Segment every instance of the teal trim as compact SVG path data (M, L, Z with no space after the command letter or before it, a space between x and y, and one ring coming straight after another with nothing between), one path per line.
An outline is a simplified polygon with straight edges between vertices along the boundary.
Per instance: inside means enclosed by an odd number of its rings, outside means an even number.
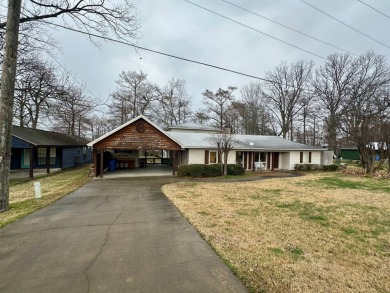
M30 158L31 152L30 154L31 150L29 149L23 149L21 153L21 168L30 168ZM25 163L25 159L27 160ZM26 157L25 155L26 153ZM25 164L26 163L28 164Z

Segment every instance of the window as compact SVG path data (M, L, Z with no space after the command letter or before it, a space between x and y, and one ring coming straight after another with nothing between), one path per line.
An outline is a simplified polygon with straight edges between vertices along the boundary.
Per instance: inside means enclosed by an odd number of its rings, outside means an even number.
M217 151L213 151L205 150L205 164L214 164L218 163L219 159L218 160L218 155Z
M310 152L300 152L300 163L311 163L312 158L310 157L312 157L312 153Z
M117 154L132 154L133 151L131 150L114 149L114 153Z
M255 155L255 162L266 162L266 153L262 152L256 152Z
M209 154L210 157L209 162L210 164L214 164L217 163L217 152L213 151L210 151Z
M83 147L83 158L85 161L87 152L87 147Z
M46 165L46 148L39 148L37 149L38 159L38 165ZM56 148L50 148L49 154L50 158L49 164L51 165L55 165L56 161Z
M236 154L236 161L239 165L242 161L242 152L237 151Z

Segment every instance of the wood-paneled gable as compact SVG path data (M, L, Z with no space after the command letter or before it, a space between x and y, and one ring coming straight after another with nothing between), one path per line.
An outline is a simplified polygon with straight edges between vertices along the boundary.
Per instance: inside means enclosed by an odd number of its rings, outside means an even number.
M93 145L95 149L127 149L158 150L180 150L181 146L167 136L142 118L121 129Z

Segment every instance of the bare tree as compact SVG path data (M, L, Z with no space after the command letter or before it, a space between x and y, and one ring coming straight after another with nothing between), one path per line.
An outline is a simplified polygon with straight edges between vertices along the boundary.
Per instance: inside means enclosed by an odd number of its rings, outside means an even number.
M111 96L112 98L110 108L110 112L113 117L119 117L120 123L122 124L126 121L135 117L141 114L146 114L152 107L152 102L158 99L158 86L150 84L147 80L147 74L142 72L130 71L127 72L123 71L119 76L117 83L117 88Z
M382 115L387 114L390 107L390 67L383 56L371 52L367 52L354 61L356 69L351 85L348 97L344 101L345 115L341 117L343 130L348 137L358 148L362 163L367 173L373 173L374 169L374 149L373 142L380 137L377 131L380 127L382 120L389 118Z
M316 97L318 97L323 108L321 112L326 123L328 148L336 153L338 149L337 143L341 125L340 123L340 119L344 114L345 110L344 105L345 101L350 93L354 77L358 69L352 57L348 54L335 54L329 55L324 65L315 71L315 77L312 83Z
M233 104L234 108L240 113L243 132L245 134L260 135L268 135L272 133L270 117L269 111L266 106L265 98L263 94L262 88L260 83L251 83L246 85L240 90L241 96L241 100Z
M3 212L9 208L9 173L11 157L11 148L12 136L11 132L12 128L12 120L13 102L15 83L18 41L19 23L19 18L21 6L21 0L8 1L7 28L5 36L5 48L4 61L2 65L1 87L0 98L0 211Z
M160 125L167 127L173 125L177 125L186 122L189 118L192 113L190 107L191 103L191 99L186 90L184 80L177 79L171 78L164 87L164 88L160 90L160 96L154 106L152 115L155 117L156 122Z
M53 130L65 133L72 135L83 136L82 129L86 120L96 105L96 101L94 101L85 94L85 88L81 86L77 86L73 84L67 84L62 90L50 107L50 115Z
M25 2L22 8L20 20L21 24L29 23L40 24L45 26L49 25L41 21L49 21L54 18L61 19L65 26L71 27L84 28L86 31L104 36L109 36L113 34L119 39L125 39L138 37L136 33L139 26L136 18L133 13L134 7L132 3L127 0L123 0L118 3L114 3L117 1L99 0L86 0L82 1L76 0L69 0L65 1L59 0L31 0ZM0 29L4 29L7 25L4 21L0 23ZM0 0L3 7L5 0ZM0 19L5 19L2 14Z
M225 175L226 177L227 173L228 155L229 153L234 147L238 142L235 138L235 134L231 133L230 129L225 128L220 130L220 132L215 134L211 134L209 140L217 146L218 150L218 157L221 158L220 162L219 162L221 169L221 174Z
M264 82L264 86L265 90L263 92L266 98L267 105L273 114L280 128L280 133L285 139L292 128L294 120L304 105L305 97L303 93L310 83L312 74L313 63L301 61L290 65L285 62L275 68L275 70L266 74L266 77L269 81Z
M19 42L18 50L20 56L25 56L30 53L39 51L46 52L50 55L54 54L52 49L57 48L56 42L51 35L48 28L53 27L49 22L56 18L56 23L69 28L80 29L104 37L116 37L117 39L130 41L139 37L137 33L139 26L134 13L135 8L132 3L127 0L118 1L100 0L69 0L65 1L59 0L32 0L23 2L20 19ZM6 22L5 23L6 0L0 0L0 65L2 60ZM97 44L93 37L89 37L91 41Z
M227 90L224 90L220 88L214 93L207 89L203 94L203 103L205 107L204 111L210 120L214 122L215 126L222 129L228 126L226 122L228 112L232 109L231 104L234 100L233 92L236 90L236 87L229 86Z
M205 111L203 110L200 110L196 111L192 118L192 121L199 124L204 125L202 124L207 124L209 120L209 118Z
M380 170L387 160L387 170L390 174L390 110L386 112L388 113L384 113L382 117L379 118L379 125L377 125L376 131L378 132L378 136L376 142L376 151L379 156L378 170L379 168Z
M46 111L51 100L57 98L59 87L59 82L56 76L54 67L46 62L41 60L38 57L25 59L25 60L16 81L15 102L14 113L15 119L19 120L19 126L27 126L36 129L39 121L43 113Z
M87 137L93 140L101 136L115 128L112 124L110 120L106 115L102 114L93 113L84 119L84 126L89 134Z

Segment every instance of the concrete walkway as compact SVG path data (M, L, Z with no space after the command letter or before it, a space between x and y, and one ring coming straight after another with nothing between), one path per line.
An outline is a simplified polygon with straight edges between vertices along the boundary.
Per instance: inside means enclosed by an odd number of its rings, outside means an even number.
M194 229L160 191L162 185L175 179L158 177L141 179L134 178L92 181L72 194L37 212L0 230L0 292L184 292L245 292L245 288Z

